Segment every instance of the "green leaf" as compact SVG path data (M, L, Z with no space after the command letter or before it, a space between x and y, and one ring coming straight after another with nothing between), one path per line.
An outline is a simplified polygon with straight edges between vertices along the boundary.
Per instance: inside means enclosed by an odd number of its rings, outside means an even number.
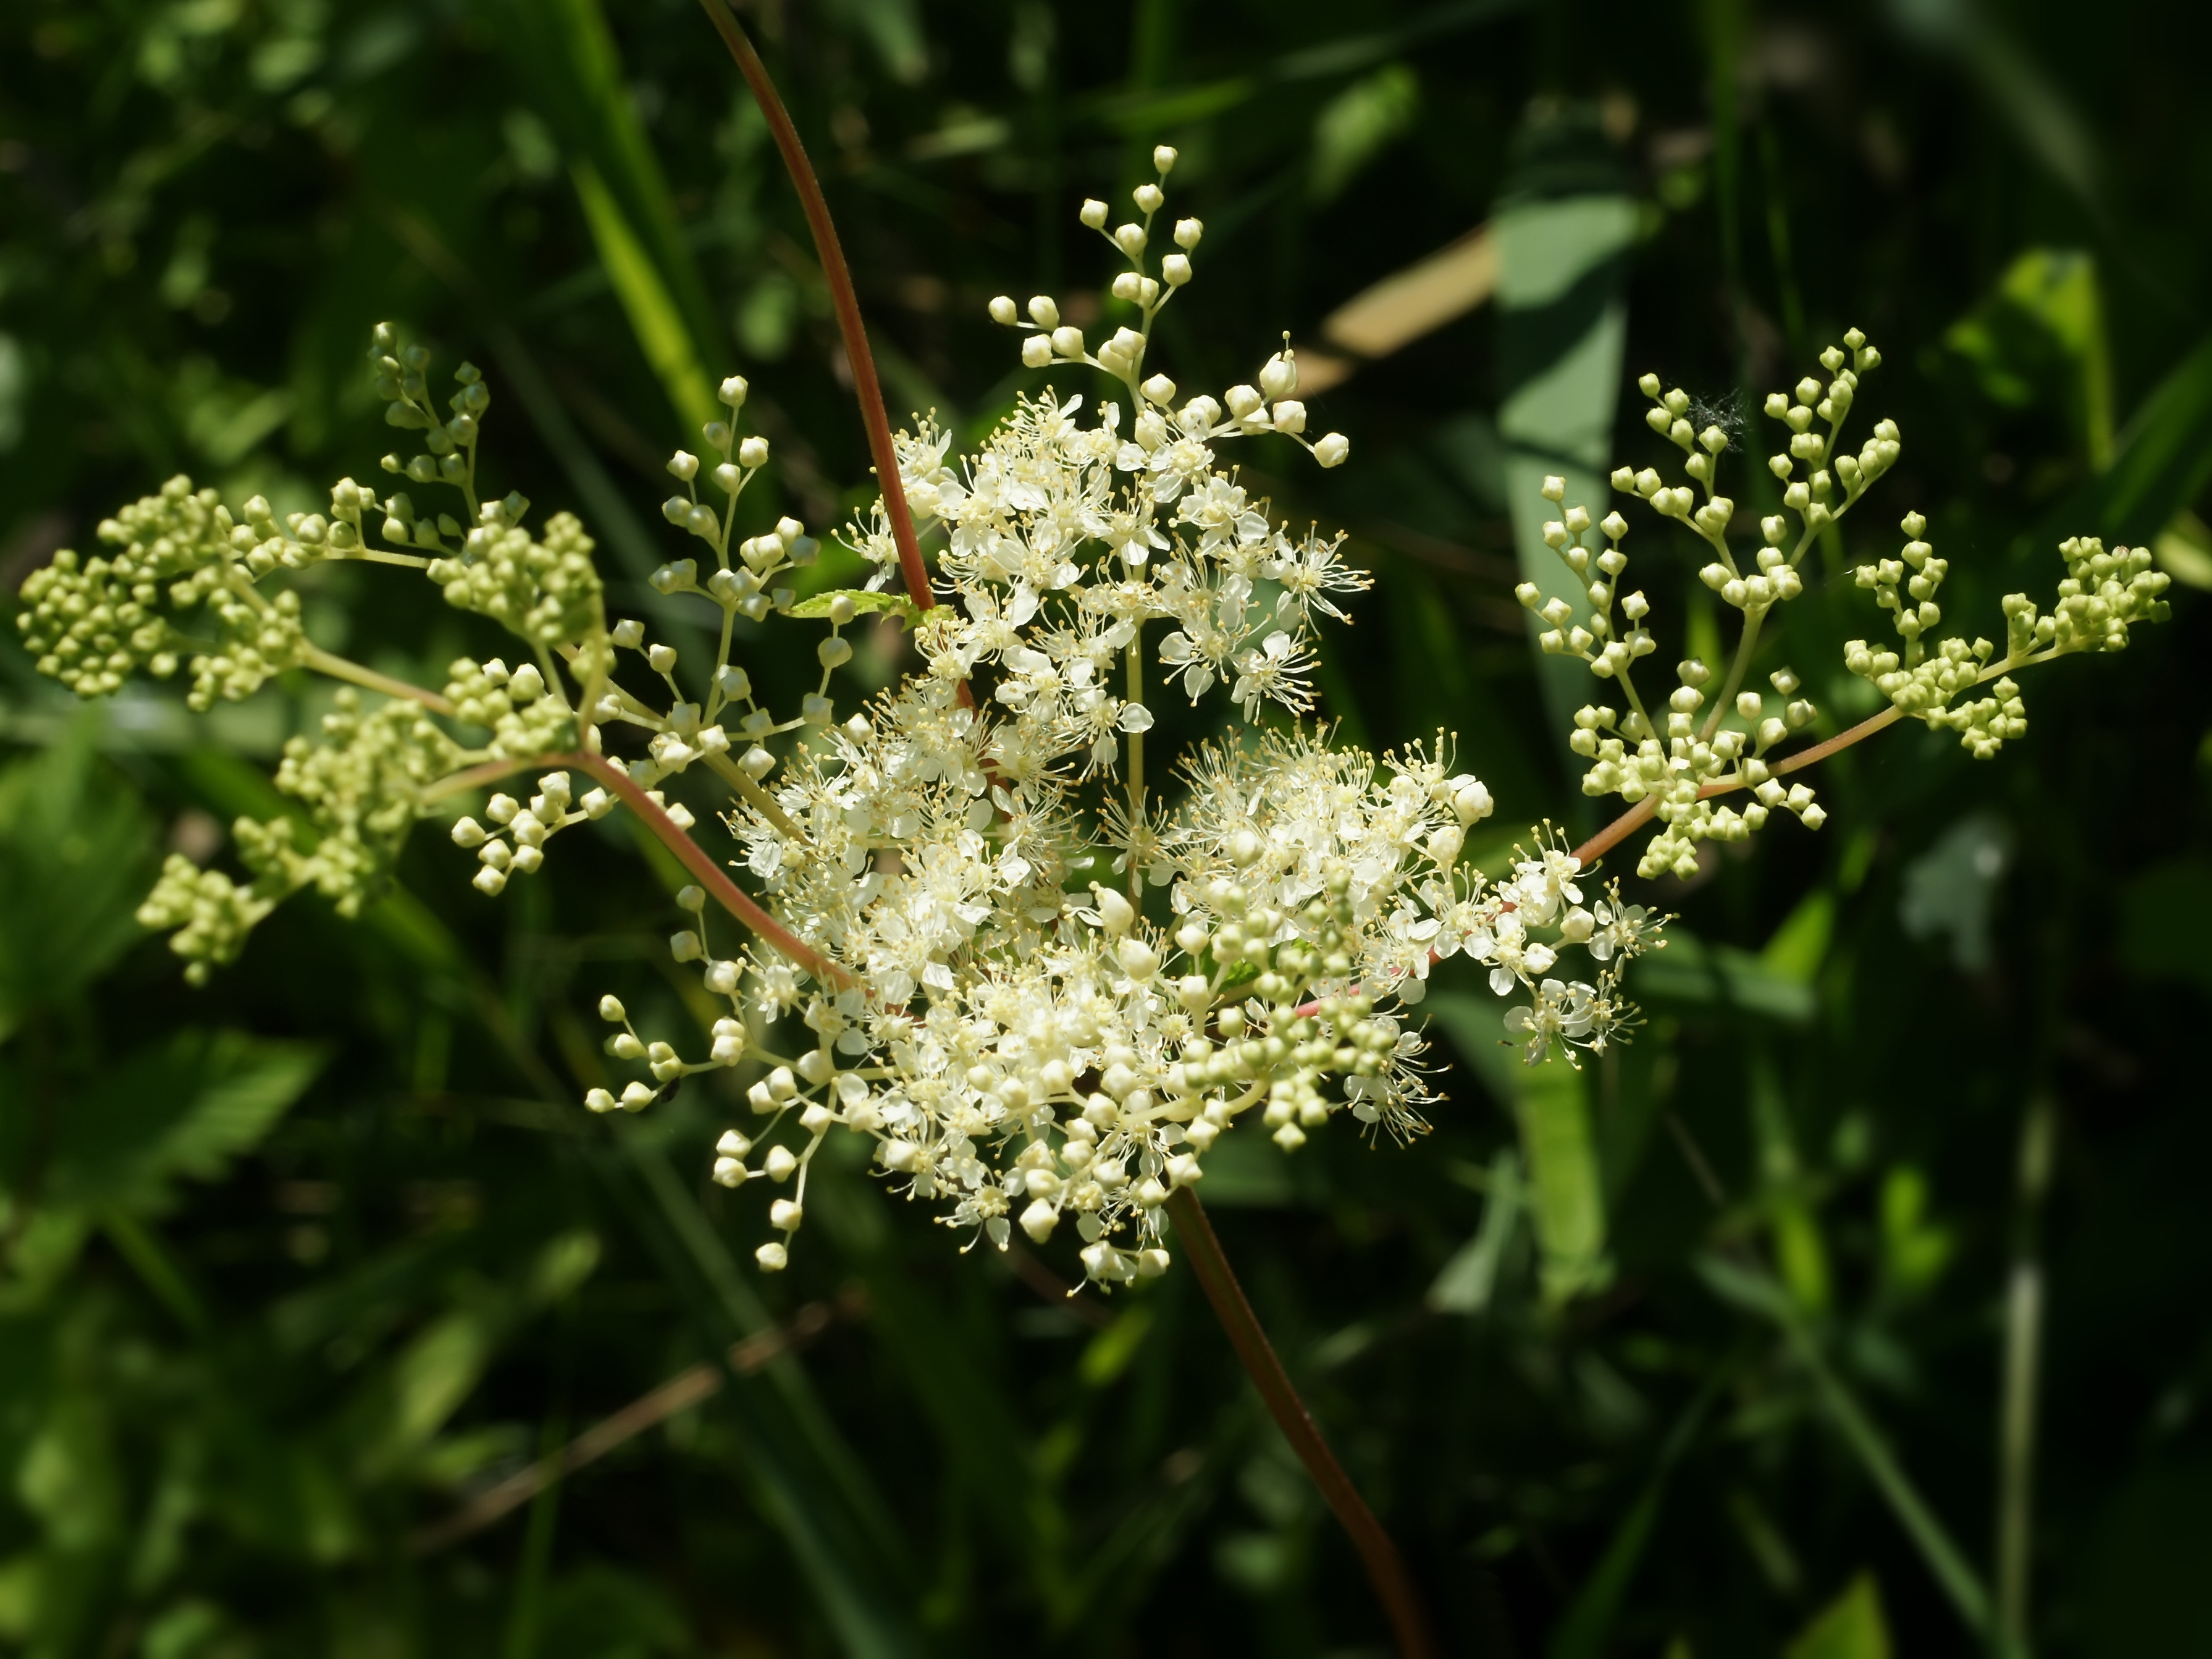
M42 1522L50 1541L65 1549L80 1552L112 1540L125 1525L126 1494L112 1422L101 1402L76 1389L58 1390L47 1417L24 1450L14 1479L15 1496Z
M1592 107L1547 105L1532 115L1516 138L1516 159L1493 218L1499 263L1497 315L1501 399L1497 430L1507 446L1506 485L1522 576L1545 595L1587 605L1581 582L1541 539L1542 525L1559 513L1539 492L1547 473L1566 479L1566 503L1585 505L1595 521L1609 510L1606 475L1620 394L1626 314L1624 289L1627 254L1634 241L1638 217ZM1538 654L1537 662L1551 725L1562 753L1574 710L1589 698L1590 675L1581 662ZM1541 625L1531 614L1530 643Z
M1824 887L1808 894L1778 925L1758 955L1760 965L1782 980L1807 986L1812 985L1827 954L1834 930L1836 906L1834 894Z
M357 1441L356 1465L364 1477L372 1479L392 1473L403 1458L427 1445L476 1386L495 1346L498 1330L489 1309L471 1308L451 1312L416 1334L377 1380Z
M135 791L98 759L96 746L106 717L94 708L76 718L63 741L44 753L16 760L0 772L0 1041L34 1009L64 1003L143 936L134 914L149 884L153 826Z
M1400 62L1385 65L1346 88L1322 108L1315 121L1311 189L1316 201L1332 201L1371 162L1412 126L1419 104L1419 82L1410 67Z
M2114 423L2112 371L2094 257L2081 250L2035 248L2019 254L1986 299L1947 332L1943 343L1972 366L1986 395L2013 408L2057 402L2068 409L2091 464L2100 468L2111 461Z
M157 1211L173 1200L176 1181L218 1178L233 1161L257 1146L307 1087L324 1063L323 1052L312 1044L257 1040L238 1033L185 1029L162 1046L131 1055L58 1106L45 1129L50 1148L44 1170L45 1202L81 1208ZM27 1173L27 1146L0 1145L0 1172Z
M835 1629L840 1646L854 1659L897 1659L920 1650L920 1639L886 1595L885 1578L909 1574L901 1534L865 1467L832 1421L795 1357L787 1353L770 1362L759 1377L734 1377L730 1393L743 1414L731 1421L757 1507L782 1534ZM621 1126L616 1139L668 1229L668 1242L686 1255L738 1334L754 1337L774 1328L773 1318L688 1189L678 1178L659 1141L642 1124Z
M1861 1572L1839 1596L1814 1618L1784 1650L1784 1659L1890 1659L1892 1645L1884 1615L1877 1582L1870 1573Z
M1498 1151L1487 1177L1488 1201L1477 1234L1451 1258L1430 1289L1426 1300L1431 1309L1475 1315L1488 1308L1504 1256L1522 1209L1522 1187L1519 1158L1511 1147Z
M466 1302L420 1330L379 1373L357 1399L353 1412L356 1467L366 1479L385 1478L412 1466L476 1388L495 1352L529 1316L568 1293L592 1272L599 1259L599 1241L587 1230L559 1234L544 1244L520 1272L506 1275L498 1290L472 1288Z
M1808 1022L1818 1011L1818 998L1811 985L1798 976L1802 962L1789 961L1790 973L1782 972L1760 956L1729 946L1708 944L1677 926L1668 928L1665 948L1638 961L1630 973L1627 988L1638 1002L1728 1008L1791 1025Z
M1905 1470L1897 1455L1853 1392L1829 1363L1817 1339L1784 1288L1758 1266L1708 1252L1692 1260L1694 1269L1717 1297L1772 1320L1782 1331L1810 1377L1837 1431L1886 1502L1963 1623L1978 1638L1990 1629L1991 1601L1988 1589Z
M2097 534L2115 544L2149 542L2212 483L2212 335L2206 335L2140 404L2119 435L2114 462L2105 473L2069 495L2033 539L2033 552L2045 555L2057 540L2072 534Z
M1105 1388L1117 1380L1135 1356L1154 1322L1152 1309L1139 1306L1126 1309L1088 1344L1077 1364L1077 1372L1085 1384L1094 1388Z
M902 616L910 625L918 621L922 612L911 597L902 593L848 589L826 590L794 602L786 613L794 618L817 619L829 617L833 603L840 598L850 601L856 613L864 614L888 612Z
M572 164L587 164L655 281L676 326L692 342L691 357L721 338L715 326L716 310L691 251L668 179L641 120L631 82L599 0L507 0L493 40L518 59L516 67L540 95L532 101L535 112L552 123ZM667 387L679 412L692 419L686 400L694 394ZM697 393L709 390L702 376Z
M1513 1110L1528 1167L1531 1216L1540 1253L1540 1272L1547 1300L1556 1306L1611 1282L1612 1266L1606 1255L1607 1223L1603 1188L1584 1074L1557 1058L1531 1068L1520 1063L1517 1046L1504 1041L1504 1001L1449 991L1431 993L1425 1005L1493 1096Z
M873 45L887 73L896 81L909 86L920 82L928 71L929 54L916 0L849 0L852 18Z
M1725 1369L1711 1376L1675 1422L1658 1452L1636 1503L1617 1527L1596 1566L1581 1585L1547 1645L1547 1659L1594 1659L1607 1650L1607 1638L1651 1539L1672 1473L1693 1441L1713 1401L1719 1397L1728 1376Z
M574 186L606 272L650 367L688 430L695 430L720 416L696 346L662 274L595 167L579 161L571 168Z

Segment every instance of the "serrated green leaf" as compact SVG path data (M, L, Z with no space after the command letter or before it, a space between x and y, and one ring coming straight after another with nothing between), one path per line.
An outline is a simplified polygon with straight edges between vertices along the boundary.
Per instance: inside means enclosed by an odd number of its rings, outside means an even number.
M793 603L786 614L801 619L818 619L829 616L833 602L841 598L850 601L856 613L861 614L887 612L901 615L910 625L920 619L921 609L909 595L899 593L847 589L823 591Z
M170 1201L177 1180L216 1179L236 1158L257 1146L306 1088L323 1064L323 1052L312 1044L260 1040L239 1033L186 1029L160 1047L138 1052L61 1104L46 1127L51 1149L44 1173L46 1201L76 1208L157 1211Z
M66 1002L143 936L134 914L151 881L152 821L134 790L98 758L97 745L105 716L94 709L76 718L63 741L44 753L18 760L0 772L0 1040L33 1009Z

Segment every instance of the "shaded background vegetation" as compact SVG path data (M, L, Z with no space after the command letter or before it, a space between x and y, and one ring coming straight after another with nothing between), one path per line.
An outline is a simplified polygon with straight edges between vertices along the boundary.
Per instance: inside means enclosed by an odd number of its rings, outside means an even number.
M0 1650L68 1656L1378 1652L1381 1625L1355 1565L1182 1274L1111 1302L1056 1293L1069 1261L978 1253L835 1169L793 1272L757 1281L755 1207L702 1181L735 1096L701 1083L641 1119L589 1119L601 990L672 1026L693 994L662 960L675 879L613 826L489 904L434 832L358 926L297 901L202 992L130 918L165 846L219 859L231 818L279 811L265 765L325 693L302 683L198 719L151 688L82 712L36 679L8 630L0 670ZM1434 1133L1413 1150L1224 1148L1205 1188L1227 1245L1328 1432L1411 1556L1455 1653L1868 1656L1973 1650L1990 1599L2029 1583L2033 1645L2052 1655L2212 1651L2207 1115L2196 1040L2212 989L2204 605L2177 585L2174 619L2118 661L2068 662L2028 683L2032 733L1991 765L1909 729L1821 767L1832 819L1657 889L1684 937L1638 982L1652 1018L1633 1048L1574 1078L1503 1065L1487 993L1444 973L1428 1004L1460 1057ZM1763 668L1793 661L1835 729L1867 711L1837 648L1876 619L1846 573L1915 505L1954 564L1952 619L1993 633L2002 592L2049 593L2060 534L2150 542L2186 582L2212 575L2201 509L2212 446L2212 139L2180 8L1898 0L1889 7L1577 4L760 0L748 11L830 183L894 400L976 433L1026 385L984 301L1043 289L1083 320L1109 268L1073 208L1134 184L1155 140L1182 146L1172 201L1207 221L1199 282L1168 315L1164 356L1186 387L1247 378L1281 331L1343 360L1316 418L1354 440L1341 474L1258 446L1246 458L1283 513L1346 524L1380 580L1334 656L1326 711L1377 746L1449 727L1510 823L1590 826L1511 586L1534 532L1535 473L1656 458L1631 383L1650 366L1728 418L1856 322L1888 353L1862 404L1901 423L1906 461L1840 538ZM300 508L383 448L361 354L387 316L491 375L489 476L592 524L619 606L652 612L661 461L728 366L750 374L781 497L750 506L833 522L867 473L817 268L757 114L689 0L17 1L0 26L0 589L174 472ZM391 571L314 572L309 627L323 643L420 680L493 638ZM1371 363L1344 351L1340 306L1482 224L1509 255L1505 289ZM483 1494L674 1378L682 1406L487 1525ZM1630 544L1667 625L1710 655L1718 628L1686 546L1644 521ZM2005 1376L2035 1381L2033 1511L2000 1478ZM1756 415L1729 463L1747 506L1767 511ZM1996 1565L2004 1515L2026 1525L2027 1575ZM2002 1363L2033 1306L2033 1367Z

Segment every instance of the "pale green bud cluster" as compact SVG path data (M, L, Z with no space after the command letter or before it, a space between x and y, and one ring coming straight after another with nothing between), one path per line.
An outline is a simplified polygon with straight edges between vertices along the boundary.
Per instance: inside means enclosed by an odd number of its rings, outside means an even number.
M1221 1004L1213 1019L1214 1040L1194 1040L1166 1074L1167 1094L1200 1105L1184 1134L1202 1155L1242 1107L1264 1090L1263 1119L1276 1143L1288 1151L1305 1144L1306 1132L1346 1106L1364 1123L1379 1123L1382 1114L1364 1081L1382 1075L1401 1034L1396 1020L1375 1015L1375 999L1351 985L1352 913L1348 873L1338 870L1295 919L1303 925L1282 938L1287 917L1265 905L1254 906L1242 884L1222 879L1208 884L1204 898L1212 916L1195 914L1175 936L1194 969L1176 984L1177 1000L1196 1017ZM1342 1080L1346 1099L1336 1101L1323 1090L1331 1078Z
M332 711L322 718L319 742L298 735L289 741L274 780L279 790L306 805L320 839L296 872L299 881L311 880L343 916L353 916L394 860L429 788L459 765L465 752L420 704L405 699L388 698L372 713L362 714L359 692L342 686Z
M556 679L550 679L532 662L510 671L502 659L493 658L481 663L463 656L450 664L444 693L458 720L491 729L492 738L485 751L492 758L523 759L574 740L577 720Z
M116 552L85 560L67 549L25 582L16 624L40 669L86 698L111 694L140 667L163 679L173 674L188 651L191 685L186 701L196 710L252 695L270 676L298 665L307 648L297 595L285 591L270 599L254 590L254 579L283 564L297 568L270 548L289 548L259 497L248 503L245 523L234 518L210 490L195 491L190 479L180 475L100 525L98 534ZM198 613L183 627L172 619L185 613Z
M1997 647L1987 638L1946 638L1931 651L1925 637L1943 619L1936 596L1949 568L1924 540L1925 521L1917 513L1906 515L1900 527L1909 540L1897 558L1856 568L1857 586L1875 592L1877 605L1893 613L1904 651L1875 650L1862 639L1844 645L1845 668L1871 682L1899 711L1959 734L1962 746L1978 759L1988 759L2027 731L2025 706L2012 671L2069 653L2124 650L2133 624L2166 620L2170 608L2163 596L2171 577L2154 569L2149 550L2121 547L2107 552L2097 538L2070 538L2058 549L2067 569L2053 611L2043 615L2027 594L2008 594L2001 603L2007 625L2005 654L1992 664ZM1953 699L1993 678L1992 695L1954 705Z
M1743 686L1768 613L1804 591L1799 566L1814 538L1834 527L1899 460L1902 439L1893 421L1878 420L1856 456L1843 450L1843 430L1866 374L1880 365L1881 353L1855 328L1819 356L1824 375L1767 397L1763 412L1788 430L1785 448L1768 459L1786 511L1759 521L1762 546L1740 564L1729 540L1736 503L1719 489L1719 463L1734 442L1721 421L1699 415L1690 394L1647 373L1638 385L1651 404L1645 424L1681 453L1687 485L1672 485L1655 468L1618 467L1610 482L1697 534L1710 553L1699 579L1743 618L1738 646L1717 686L1714 669L1696 658L1681 662L1662 710L1647 709L1632 681L1633 665L1656 650L1642 592L1623 595L1626 522L1615 512L1595 528L1586 508L1569 505L1541 534L1583 588L1589 608L1522 583L1516 596L1540 618L1542 650L1577 657L1620 688L1626 708L1590 704L1577 711L1570 747L1590 762L1583 792L1651 806L1662 826L1639 857L1640 875L1691 874L1702 841L1741 841L1783 809L1817 829L1826 815L1808 786L1783 781L1801 763L1773 751L1819 717L1788 667L1768 675L1780 705ZM2024 706L2009 671L2069 650L2118 649L2134 622L2163 619L2165 577L2142 550L2108 552L2094 540L2070 540L2061 550L2069 569L2055 611L2043 616L2023 594L2005 599L2008 646L2001 661L1989 639L1929 641L1943 617L1937 596L1949 568L1923 538L1926 522L1916 512L1902 522L1908 541L1898 558L1857 567L1856 579L1893 618L1904 650L1878 651L1860 639L1845 645L1845 668L1873 683L1895 711L1959 734L1963 746L1984 759L2027 731ZM1545 482L1546 499L1564 503L1563 480ZM1993 679L1990 696L1955 701ZM1739 808L1719 799L1740 790L1753 797Z
M702 464L700 457L682 449L673 452L665 470L685 486L685 493L670 497L660 506L665 521L709 544L724 574L734 576L728 558L738 499L770 457L768 440L756 434L740 438L731 422L717 419L702 425L702 436L710 452L722 458L707 470L708 479L726 499L720 512L700 500L697 486ZM691 588L696 574L693 561L684 560L662 568L653 582L663 593ZM718 398L735 416L749 396L749 384L743 376L732 375L722 381ZM756 572L766 550L741 543L742 570ZM786 549L800 534L800 527L787 519L781 539ZM763 597L757 607L744 612L755 620L766 613L769 601ZM753 597L757 581L743 593L730 596L740 606Z
M291 819L236 820L231 833L252 882L242 887L219 871L198 869L179 854L170 857L155 888L137 913L140 923L153 930L173 930L170 948L188 961L188 979L204 984L210 965L234 960L250 931L282 899L311 883L349 918L379 890L416 819L428 808L435 784L452 772L465 753L416 702L393 698L364 716L357 692L343 686L321 723L320 742L300 735L289 741L274 780L278 789L306 806L316 840L305 851L297 845L299 826Z
M2171 607L2161 598L2172 583L2168 574L2154 569L2150 549L2118 547L2108 553L2097 537L2075 537L2061 543L2058 550L2069 573L2057 587L2058 601L2047 625L2020 595L2007 611L2008 624L2015 632L2024 632L2058 650L2106 651L2125 649L2131 624L2167 620Z
M428 567L429 579L444 589L447 603L492 618L535 645L546 649L574 643L605 630L601 583L591 558L595 544L573 514L560 513L547 521L542 541L534 540L509 517L509 503L519 503L514 516L528 504L511 497L508 502L485 503L479 525L467 534L465 558L438 558Z
M1661 828L1640 857L1638 872L1647 877L1694 870L1699 843L1745 840L1781 808L1817 829L1826 815L1806 786L1783 787L1764 759L1773 746L1811 722L1816 713L1787 668L1771 676L1784 706L1771 715L1757 691L1739 690L1747 646L1725 686L1715 687L1711 667L1694 657L1680 662L1662 711L1646 710L1634 683L1633 667L1658 649L1643 591L1622 592L1629 563L1623 544L1630 526L1618 511L1594 525L1587 507L1565 504L1565 479L1545 479L1543 497L1563 509L1560 517L1542 526L1542 539L1584 587L1587 609L1523 582L1516 596L1543 622L1537 643L1547 653L1576 656L1621 689L1627 708L1594 703L1577 711L1569 747L1591 763L1581 786L1588 796L1616 796L1632 807L1650 798ZM1754 641L1767 613L1803 591L1796 564L1814 530L1809 522L1789 552L1779 547L1789 526L1779 515L1762 521L1766 541L1747 571L1737 565L1726 536L1736 504L1719 491L1719 461L1732 441L1717 423L1694 427L1689 395L1646 374L1639 387L1652 401L1646 424L1685 453L1684 471L1696 486L1668 485L1656 469L1618 468L1610 481L1694 532L1715 556L1700 570L1701 580L1744 615L1747 640ZM1856 378L1843 369L1822 408L1839 424ZM1744 805L1714 804L1708 796L1741 787L1754 792ZM1878 360L1853 330L1863 368ZM1539 1004L1531 1016L1540 1027L1546 1009ZM1835 515L1817 502L1824 525Z
M381 463L385 471L403 475L416 484L445 483L460 491L476 516L475 468L481 421L489 408L490 394L479 370L465 362L453 376L460 388L448 398L449 418L441 418L430 405L427 375L432 355L421 344L402 345L392 324L378 324L369 355L376 393L386 405L385 421L396 429L425 433L423 451L404 461L398 454L386 454ZM434 535L410 512L392 512L385 540L400 546L438 547L440 534L449 540L459 536L462 528L449 518L438 519Z
M194 985L205 985L214 966L236 960L253 927L266 917L291 887L281 885L273 894L264 894L256 886L241 886L217 869L200 869L181 852L168 855L155 886L137 912L138 923L151 930L170 930L169 948L185 961L185 978ZM258 847L263 826L241 820L240 842L242 849L252 840Z

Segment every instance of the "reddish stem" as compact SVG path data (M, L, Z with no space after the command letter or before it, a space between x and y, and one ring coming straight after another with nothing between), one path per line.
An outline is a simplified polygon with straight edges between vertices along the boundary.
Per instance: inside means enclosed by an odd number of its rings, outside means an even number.
M1427 1659L1433 1651L1406 1570L1394 1546L1330 1453L1258 1324L1194 1194L1185 1188L1170 1199L1208 1296L1257 1388L1356 1545L1395 1628L1405 1659ZM851 278L819 182L774 84L726 0L701 0L763 112L802 203L829 284L908 592L921 608L935 603L899 473L887 414ZM716 869L716 897L741 920L758 914L777 947L811 968L850 984L849 977L779 928ZM647 821L703 881L712 862L656 808ZM623 794L643 814L651 806L631 784ZM964 680L959 688L963 704L971 700Z
M1371 1585L1389 1616L1403 1659L1429 1659L1435 1650L1413 1581L1398 1551L1333 1454L1284 1368L1237 1279L1194 1190L1182 1186L1167 1200L1177 1237L1182 1242L1210 1302L1270 1412L1358 1551Z
M796 965L824 982L844 989L857 982L850 972L811 947L780 923L734 883L722 868L616 764L601 755L579 750L550 753L520 759L488 763L456 776L486 784L516 772L542 766L583 770L616 793L727 912Z
M935 603L897 464L888 414L852 279L823 193L795 127L763 64L726 0L702 0L702 4L731 52L764 115L800 199L830 293L836 320L854 377L856 394L908 590L917 606L927 610Z

